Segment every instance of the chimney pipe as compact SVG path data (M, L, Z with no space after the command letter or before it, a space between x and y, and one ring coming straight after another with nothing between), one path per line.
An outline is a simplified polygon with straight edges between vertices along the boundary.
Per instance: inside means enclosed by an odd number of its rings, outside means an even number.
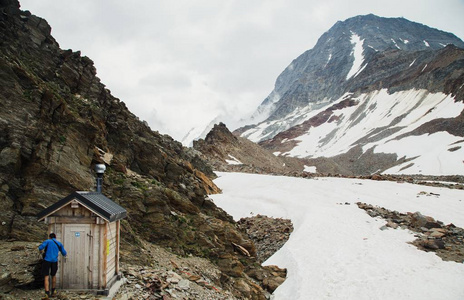
M97 192L101 193L102 191L103 175L106 169L106 166L103 164L96 164L95 167L95 172L97 173L96 186L96 192Z

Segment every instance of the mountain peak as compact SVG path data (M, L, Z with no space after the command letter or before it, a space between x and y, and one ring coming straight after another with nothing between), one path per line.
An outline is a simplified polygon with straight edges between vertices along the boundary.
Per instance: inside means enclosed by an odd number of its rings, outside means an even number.
M319 103L334 101L347 92L353 92L353 88L363 84L354 84L346 80L355 80L362 70L370 61L377 60L387 51L404 51L406 56L412 52L441 50L449 44L453 44L460 48L464 48L464 42L452 34L401 18L385 18L369 14L350 18L344 21L339 21L319 38L314 48L306 51L293 61L277 78L274 89L257 109L253 116L256 122L277 120L283 117L291 115L297 110L307 108L310 104L314 110L320 107ZM280 130L275 125L273 130L268 130L266 135L254 140L262 140L266 138L271 138Z
M443 101L449 94L454 101L464 99L462 88L464 84L464 42L452 34L401 18L385 18L370 14L354 17L337 23L320 37L314 48L306 51L293 61L277 78L274 89L258 108L255 115L260 115L261 122L236 131L242 135L256 142L262 142L274 152L279 152L283 155L298 155L298 157L311 157L343 154L343 151L349 151L371 139L370 133L389 135L386 129L395 128L389 134L396 130L401 130L395 124L412 125L400 122L409 118L408 113L419 124L430 121L432 114L425 112L413 112L428 100L431 111ZM340 152L333 152L334 147L327 148L343 136L351 136L349 130L365 122L366 136L353 135L341 148ZM395 112L380 117L392 123L375 122L367 117L379 106ZM448 126L441 126L441 131L455 132L452 127L459 121L449 120ZM414 105L402 111L390 107L388 101L402 105ZM424 132L435 132L439 129L435 125L423 125L428 129ZM327 132L319 128L327 124ZM293 147L299 147L299 152L291 151ZM345 124L348 128L340 129L341 124ZM379 101L370 101L380 95ZM302 140L308 140L304 149ZM458 104L455 112L460 112ZM368 172L377 171L367 168ZM396 117L390 120L390 116Z

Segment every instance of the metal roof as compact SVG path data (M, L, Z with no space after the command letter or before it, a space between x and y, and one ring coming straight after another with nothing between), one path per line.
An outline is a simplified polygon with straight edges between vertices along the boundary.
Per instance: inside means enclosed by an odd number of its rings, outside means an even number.
M97 192L91 192L77 191L73 193L53 204L37 214L39 221L53 213L69 203L75 199L84 206L98 215L110 222L112 222L123 218L127 216L127 211L122 207L101 193Z

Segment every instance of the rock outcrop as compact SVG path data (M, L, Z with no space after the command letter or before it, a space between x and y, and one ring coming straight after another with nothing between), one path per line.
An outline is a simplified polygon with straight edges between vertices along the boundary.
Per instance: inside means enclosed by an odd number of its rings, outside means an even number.
M422 250L429 252L433 252L446 261L454 261L460 263L464 263L464 229L451 224L446 225L442 222L434 219L431 217L422 215L420 212L411 212L403 213L388 210L382 207L377 207L365 203L357 202L358 207L366 211L372 218L381 218L386 220L386 224L379 228L380 230L395 229L401 228L410 230L416 233L417 239L411 243ZM421 192L420 195L438 197L441 195Z
M288 240L293 230L293 225L290 219L276 218L272 218L258 214L258 215L252 217L242 218L237 222L241 228L244 228L250 238L255 244L257 249L257 255L258 261L263 262L269 258L283 246Z
M220 171L225 171L272 174L273 173L284 174L289 174L297 172L303 172L305 161L299 159L282 157L278 157L269 151L247 139L237 136L231 133L224 123L219 123L214 126L204 139L200 139L193 142L193 148L198 151L208 160L215 170Z

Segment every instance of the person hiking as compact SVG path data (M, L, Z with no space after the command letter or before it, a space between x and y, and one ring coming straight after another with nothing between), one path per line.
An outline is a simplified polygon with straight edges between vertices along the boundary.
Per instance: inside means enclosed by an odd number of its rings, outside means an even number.
M39 247L39 251L44 250L44 260L42 264L42 274L44 277L44 284L46 296L45 299L51 296L55 296L56 282L56 275L58 268L58 256L60 251L65 258L67 253L62 243L56 240L56 236L55 233L50 233L49 238L42 243ZM49 277L52 276L52 288L50 293L50 284Z

